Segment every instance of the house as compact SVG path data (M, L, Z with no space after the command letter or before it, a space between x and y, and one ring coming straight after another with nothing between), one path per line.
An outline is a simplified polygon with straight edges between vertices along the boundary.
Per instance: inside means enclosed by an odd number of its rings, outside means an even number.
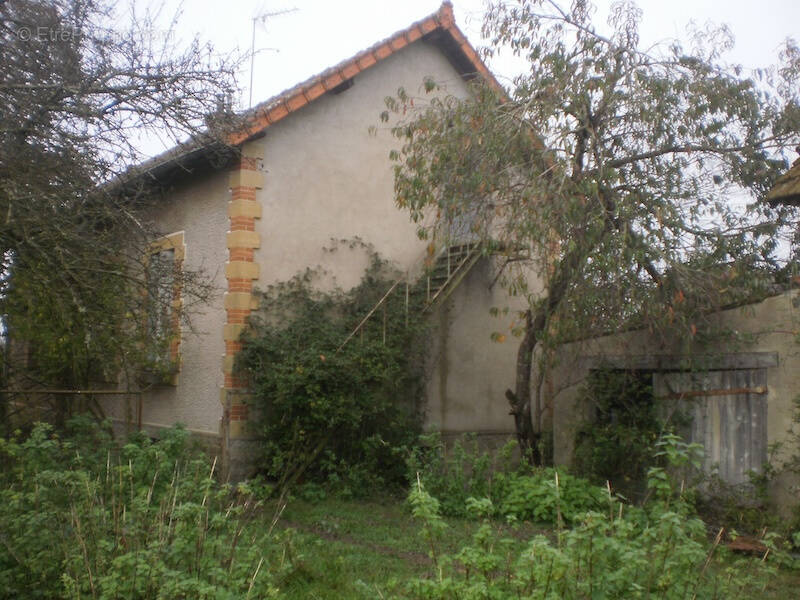
M366 265L364 256L325 253L331 239L362 238L403 272L419 273L428 251L407 214L395 207L389 152L397 143L379 121L385 98L400 87L421 96L424 77L432 77L452 95L466 97L470 81L477 78L500 87L455 23L451 4L444 2L439 11L333 67L255 107L229 141L241 151L234 165L207 146L173 151L147 165L147 174L170 191L166 201L150 216L164 236L153 241L152 251L160 261L209 272L221 293L192 319L194 332L182 331L169 350L178 370L170 382L150 387L135 403L107 397L103 410L120 426L137 422L149 432L180 422L220 454L231 478L243 477L252 466L254 443L248 428L247 388L232 373L246 319L258 303L253 290L287 279L306 268L323 265L344 289L357 283ZM489 343L491 332L499 325L489 317L490 306L508 303L504 291L490 287L492 260L467 255L451 266L464 266L435 315L438 325L428 396L427 425L449 435L469 431L504 439L514 431L503 392L514 379L515 346Z

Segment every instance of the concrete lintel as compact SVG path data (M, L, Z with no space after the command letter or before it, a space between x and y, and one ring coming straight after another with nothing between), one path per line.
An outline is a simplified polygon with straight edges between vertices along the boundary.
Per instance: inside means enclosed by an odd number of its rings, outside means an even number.
M247 292L225 292L224 297L224 308L234 310L236 309L241 310L248 310L252 309L253 297L251 293Z
M241 152L242 156L250 158L264 159L264 145L263 140L255 140L253 141L247 142L242 145Z
M262 206L258 201L239 198L228 202L228 216L231 218L245 216L243 217L261 218L262 214Z
M249 421L231 421L228 425L228 433L229 439L236 439L240 440L245 439L254 439L256 436L249 425Z
M243 187L250 187L258 189L263 188L263 174L258 171L244 169L240 169L231 173L229 182L230 188Z
M223 327L223 339L226 341L237 341L245 327L245 324L225 324Z

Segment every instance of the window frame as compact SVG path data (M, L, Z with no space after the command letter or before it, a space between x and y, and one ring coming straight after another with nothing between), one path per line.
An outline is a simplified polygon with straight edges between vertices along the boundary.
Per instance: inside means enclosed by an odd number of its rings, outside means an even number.
M155 357L154 363L158 364L161 360L167 366L164 370L159 369L149 375L157 375L155 383L161 383L169 385L177 385L179 373L181 369L181 314L183 309L182 286L182 275L186 252L185 231L178 231L155 239L148 245L145 260L146 301L148 305L143 325L149 338L151 334L151 310L150 267L153 257L161 253L172 252L172 276L168 279L171 289L170 312L166 316L169 325L163 333L167 343L166 351L164 356Z

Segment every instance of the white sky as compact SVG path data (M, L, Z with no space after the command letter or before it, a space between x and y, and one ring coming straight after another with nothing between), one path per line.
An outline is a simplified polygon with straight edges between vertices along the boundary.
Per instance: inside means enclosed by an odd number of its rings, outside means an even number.
M233 0L184 0L178 35L182 39L189 39L196 34L223 51L237 49L244 52L250 49L254 16L296 8L290 13L270 18L265 25L256 27L253 100L255 104L327 68L439 9L440 0ZM730 62L741 63L747 68L762 67L776 62L779 44L787 37L800 38L800 0L641 0L637 2L643 11L641 38L647 44L670 38L685 38L686 26L691 19L700 26L710 21L730 26L736 39L736 47L727 57ZM475 46L481 46L480 28L485 0L453 0L456 23ZM249 60L238 77L242 92L238 103L241 108L248 106ZM499 62L489 65L501 81L514 75L512 62ZM608 6L612 0L596 0L599 7L597 23L605 22ZM173 12L180 0L167 0L165 13ZM131 0L139 6L147 2Z

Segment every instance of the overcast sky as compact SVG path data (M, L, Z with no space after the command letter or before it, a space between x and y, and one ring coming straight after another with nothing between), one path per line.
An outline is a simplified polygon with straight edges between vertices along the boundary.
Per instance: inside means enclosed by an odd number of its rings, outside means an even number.
M210 41L220 50L249 51L251 43L254 17L268 13L293 11L267 18L266 23L256 26L253 97L255 104L327 68L439 9L439 0L185 0L178 34L181 39L189 39L196 34L204 41ZM800 0L641 0L637 2L643 11L641 39L648 43L673 38L685 38L687 24L691 19L701 26L710 21L729 26L736 37L736 46L728 59L749 68L765 66L776 62L779 44L788 37L800 38ZM456 22L475 46L481 46L480 28L485 0L453 0ZM248 106L249 60L238 78L243 91L239 100L240 108ZM502 81L514 75L514 63L495 63L490 66ZM610 0L598 0L597 22L604 23ZM179 4L179 0L168 0L166 13Z

